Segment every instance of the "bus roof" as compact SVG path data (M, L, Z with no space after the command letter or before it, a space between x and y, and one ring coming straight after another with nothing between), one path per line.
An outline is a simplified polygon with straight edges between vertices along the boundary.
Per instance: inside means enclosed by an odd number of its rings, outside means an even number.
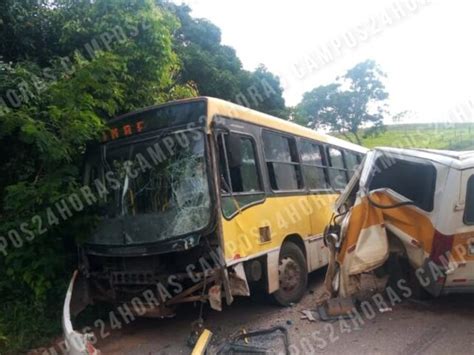
M300 136L339 146L345 148L365 154L369 150L366 148L329 135L319 133L313 130L292 122L282 119L242 106L220 99L209 97L201 97L208 101L208 119L210 124L216 115L240 120L269 128L286 132Z

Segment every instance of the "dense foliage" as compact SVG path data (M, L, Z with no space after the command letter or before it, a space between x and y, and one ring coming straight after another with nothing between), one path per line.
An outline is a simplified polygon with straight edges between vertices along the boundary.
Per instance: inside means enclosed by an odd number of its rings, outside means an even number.
M1 151L0 166L0 352L15 352L33 347L59 332L61 307L67 282L75 265L75 242L86 234L90 219L84 212L72 213L72 217L54 219L48 211L80 187L80 169L86 142L99 136L107 119L124 112L148 105L199 94L216 96L234 101L245 100L254 108L274 114L286 114L278 78L262 67L253 72L243 70L234 50L220 43L220 30L210 22L192 18L187 7L149 0L3 0L0 5L0 143Z
M200 95L216 97L231 101L283 118L287 118L288 114L283 97L283 92L278 78L270 72L262 65L252 72L243 70L241 61L237 56L234 49L221 43L221 33L218 27L205 19L196 19L190 16L191 9L185 5L177 5L169 3L164 4L179 20L181 25L176 34L175 48L183 64L183 69L179 75L180 83L195 82Z

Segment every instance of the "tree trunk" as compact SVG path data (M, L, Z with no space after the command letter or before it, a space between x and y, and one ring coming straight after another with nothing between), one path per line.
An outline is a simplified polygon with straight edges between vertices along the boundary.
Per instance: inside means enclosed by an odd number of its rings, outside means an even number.
M349 135L343 131L340 131L340 135L341 133L348 141L352 143L353 141Z
M362 142L357 132L358 131L354 131L352 132L354 136L356 139L357 144L362 145Z

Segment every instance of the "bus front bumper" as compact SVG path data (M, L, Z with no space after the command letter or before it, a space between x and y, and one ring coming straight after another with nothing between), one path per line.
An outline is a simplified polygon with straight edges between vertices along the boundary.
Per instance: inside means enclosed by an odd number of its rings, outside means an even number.
M76 269L71 280L65 298L63 310L62 325L65 344L66 344L67 354L72 355L100 355L100 351L98 350L92 345L91 340L92 336L89 334L82 334L74 330L71 321L71 300L72 300L75 283L78 276L78 272Z

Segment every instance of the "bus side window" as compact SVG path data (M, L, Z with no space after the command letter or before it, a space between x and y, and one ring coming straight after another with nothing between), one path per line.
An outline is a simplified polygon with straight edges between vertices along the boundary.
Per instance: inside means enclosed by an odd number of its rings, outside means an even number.
M260 191L262 190L260 184L257 167L255 149L252 140L246 137L241 137L238 142L240 145L240 163L236 166L230 167L230 172L233 192L249 192Z
M339 190L344 189L348 182L348 179L346 173L346 169L344 163L343 154L342 150L331 147L328 147L328 156L330 165L329 170L329 177L331 185L334 189Z
M220 152L220 163L222 178L225 180L223 184L226 191L235 193L247 192L262 191L257 166L255 147L251 138L236 134L222 136L226 146L224 146L221 139L219 146Z
M300 149L301 156L303 168L303 174L305 181L306 186L311 190L325 189L329 186L326 181L325 165L323 155L323 147L319 144L313 143L305 140L301 140Z
M266 131L263 131L263 137L264 149L271 187L273 191L284 190L297 190L302 188L301 168L299 163L298 152L296 147L296 143L294 138Z
M258 168L256 151L254 141L249 137L243 135L231 133L231 135L222 135L223 139L219 145L220 155L221 181L221 190L223 197L222 204L224 215L228 218L232 216L237 210L237 208L241 208L264 199L264 195L262 187Z

